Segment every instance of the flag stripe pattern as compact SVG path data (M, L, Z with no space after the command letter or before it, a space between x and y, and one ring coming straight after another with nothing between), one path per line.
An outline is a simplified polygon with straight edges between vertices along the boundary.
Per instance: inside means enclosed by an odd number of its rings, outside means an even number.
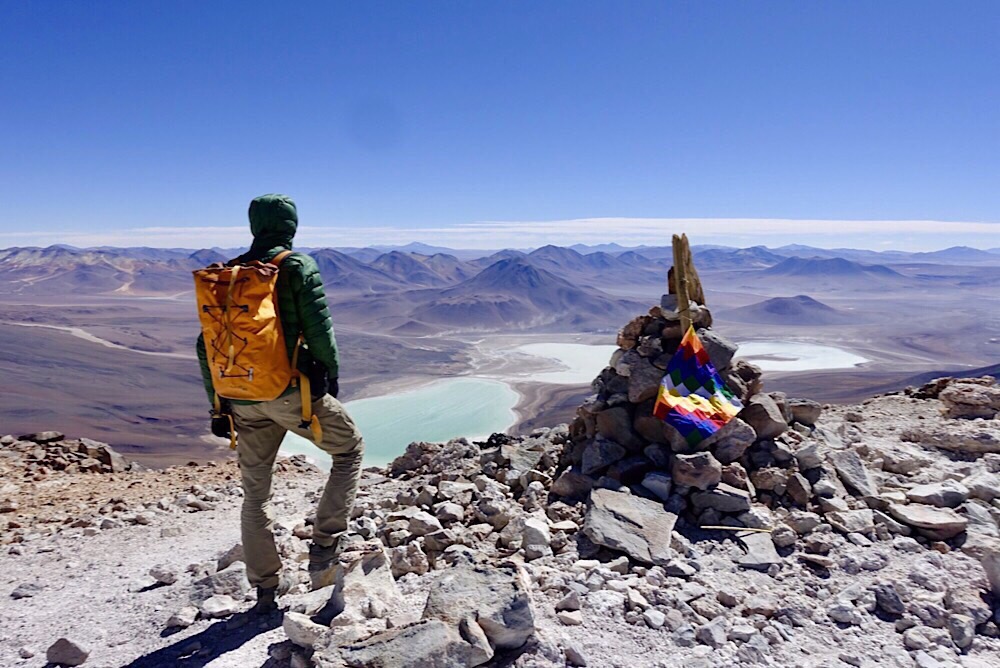
M678 349L671 359L659 389L654 411L655 415L677 429L692 447L719 430L742 410L743 405L726 386L711 362L708 355L692 326L685 335Z

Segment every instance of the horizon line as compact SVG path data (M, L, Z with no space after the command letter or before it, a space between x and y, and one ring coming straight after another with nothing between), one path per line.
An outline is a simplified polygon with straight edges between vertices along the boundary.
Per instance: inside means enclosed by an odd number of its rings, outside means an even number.
M976 221L745 218L672 218L602 217L529 221L480 221L433 227L301 225L296 236L297 245L304 247L361 248L381 246L398 247L416 243L458 250L491 250L541 247L550 244L596 246L615 244L625 249L669 245L674 233L687 233L694 245L722 245L735 247L804 245L823 250L841 249L883 251L918 252L964 246L985 250L1000 247L1000 222ZM193 249L242 247L250 244L249 226L152 226L99 231L64 230L0 232L0 241L14 241L12 247L47 247L63 244L81 249L107 247L189 248ZM386 239L409 239L405 244L386 244Z

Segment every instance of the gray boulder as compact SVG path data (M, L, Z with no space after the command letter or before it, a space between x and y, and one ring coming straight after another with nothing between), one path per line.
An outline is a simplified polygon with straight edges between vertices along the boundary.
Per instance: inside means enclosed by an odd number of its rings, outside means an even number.
M830 451L826 456L833 466L842 482L857 495L863 497L872 497L877 496L878 490L869 472L857 452L852 449Z
M710 361L717 371L721 371L729 366L738 348L737 344L714 330L702 329L697 331L697 335L709 356Z
M814 469L823 465L823 458L820 449L820 444L814 441L808 443L795 451L793 455L801 471Z
M196 581L192 584L189 596L192 603L198 605L215 595L222 595L229 596L241 601L246 595L250 588L247 576L245 563L241 561L236 561L217 573L207 576Z
M782 561L781 557L777 554L773 540L769 534L761 532L753 532L744 534L737 534L747 551L738 561L741 567L764 571L768 570L771 565L778 564Z
M962 551L977 559L978 559L985 573L994 597L1000 597L1000 539L978 534L969 534L969 538L962 547Z
M585 518L583 532L594 543L623 552L637 561L649 564L666 564L674 555L670 547L671 535L677 516L664 510L662 504L646 499L605 489L595 489L591 495L591 503Z
M759 438L764 439L775 438L784 432L788 426L780 408L771 396L758 394L750 398L739 415L741 419L752 427Z
M948 451L970 454L1000 453L1000 435L994 431L984 429L974 421L960 421L956 420L944 427L909 428L901 432L901 439L907 441L935 447Z
M701 443L699 447L711 450L716 458L724 465L738 460L756 439L758 435L751 426L738 417L732 419L716 433Z
M596 430L599 435L612 442L629 449L635 449L642 446L642 440L634 430L633 421L628 409L622 405L604 410L596 415Z
M521 647L535 633L535 624L528 580L523 571L514 562L504 562L496 566L489 567L466 564L444 571L431 588L423 613L423 620L441 620L457 627L463 620L472 620L495 649L510 649Z
M969 496L969 489L964 485L953 480L944 480L944 481L916 486L907 491L907 498L912 502L921 503L938 507L954 508L962 504Z
M585 447L582 458L582 474L590 475L600 471L623 458L627 451L619 444L598 436Z
M952 538L965 531L968 524L968 520L949 508L936 508L920 504L894 504L889 505L888 512L897 520L907 525L918 529L920 533L934 540L945 540Z
M40 444L44 444L62 440L65 438L64 434L54 431L43 431L19 436L17 440L24 441L29 441Z
M794 421L811 427L815 425L822 413L822 405L815 401L807 399L797 398L791 398L786 401Z
M551 491L558 496L574 499L585 499L590 492L593 486L593 479L573 469L565 469L553 483Z
M414 619L396 585L388 557L381 541L369 541L355 545L341 553L333 574L333 586L328 603L318 615L324 621L335 627L346 630L353 626L364 625L369 619L388 619L398 626Z
M235 614L239 609L239 602L229 595L221 594L211 596L200 603L200 611L203 616L210 619L215 618L223 618Z
M73 639L64 637L59 639L48 648L46 654L46 658L49 663L62 666L79 666L86 662L91 650L85 645Z
M874 530L874 515L872 510L868 509L862 509L858 510L836 511L826 513L825 518L834 528L846 534L853 533L868 533Z
M318 624L311 620L309 616L299 613L287 611L283 614L282 623L283 630L290 641L296 645L306 648L313 648L323 636L329 632L328 627Z
M646 475L642 482L642 486L664 501L668 499L672 490L672 481L671 477L665 474L657 472L651 472Z
M964 479L962 483L969 491L969 497L982 500L988 503L999 497L1000 497L1000 475L987 471L980 471Z
M360 642L338 646L331 646L314 655L313 660L318 668L463 668L482 665L493 657L493 652L481 631L473 621L463 620L457 625L449 624L437 619L428 619L380 632Z
M939 397L944 405L946 416L953 418L981 418L990 419L995 417L1000 411L1000 387L994 385L995 380L991 377L956 381L941 391Z
M656 397L664 374L663 370L656 367L647 359L643 358L632 366L628 382L628 398L631 403L639 403Z
M675 484L700 489L707 489L720 483L722 478L722 464L709 452L699 452L690 455L681 454L675 455L671 473Z
M699 510L712 509L722 512L741 513L751 509L751 497L747 491L722 483L713 489L705 491L700 491L693 493L691 499L695 508Z

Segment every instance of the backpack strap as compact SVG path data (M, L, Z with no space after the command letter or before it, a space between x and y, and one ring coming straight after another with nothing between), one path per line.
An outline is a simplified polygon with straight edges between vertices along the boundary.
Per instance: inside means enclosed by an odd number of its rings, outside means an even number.
M316 444L320 444L322 440L322 427L317 417L312 410L311 384L308 374L301 373L298 368L299 353L305 338L300 334L296 342L291 360L292 372L292 385L298 387L301 398L301 421L299 427L310 432ZM268 262L279 267L281 262L294 251L287 250L279 253Z
M294 252L291 250L284 250L275 255L268 263L273 265L280 268L281 263L290 255Z
M322 441L322 427L317 417L312 411L311 383L308 375L299 371L297 365L300 348L304 342L304 338L301 334L297 340L294 350L292 360L293 385L298 387L301 398L301 421L299 427L310 431L314 441L318 446Z

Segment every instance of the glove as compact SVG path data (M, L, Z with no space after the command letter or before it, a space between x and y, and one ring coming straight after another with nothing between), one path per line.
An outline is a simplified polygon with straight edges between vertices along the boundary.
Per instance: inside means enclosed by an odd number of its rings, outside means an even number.
M211 430L214 436L231 440L232 434L229 416L221 415L219 416L213 416L211 420Z
M232 439L232 425L230 416L232 412L230 402L226 399L220 399L220 412L216 413L214 410L210 411L211 415L211 430L214 435L221 438Z
M327 389L327 393L335 398L337 398L339 394L339 380L337 376L333 376L328 379Z

